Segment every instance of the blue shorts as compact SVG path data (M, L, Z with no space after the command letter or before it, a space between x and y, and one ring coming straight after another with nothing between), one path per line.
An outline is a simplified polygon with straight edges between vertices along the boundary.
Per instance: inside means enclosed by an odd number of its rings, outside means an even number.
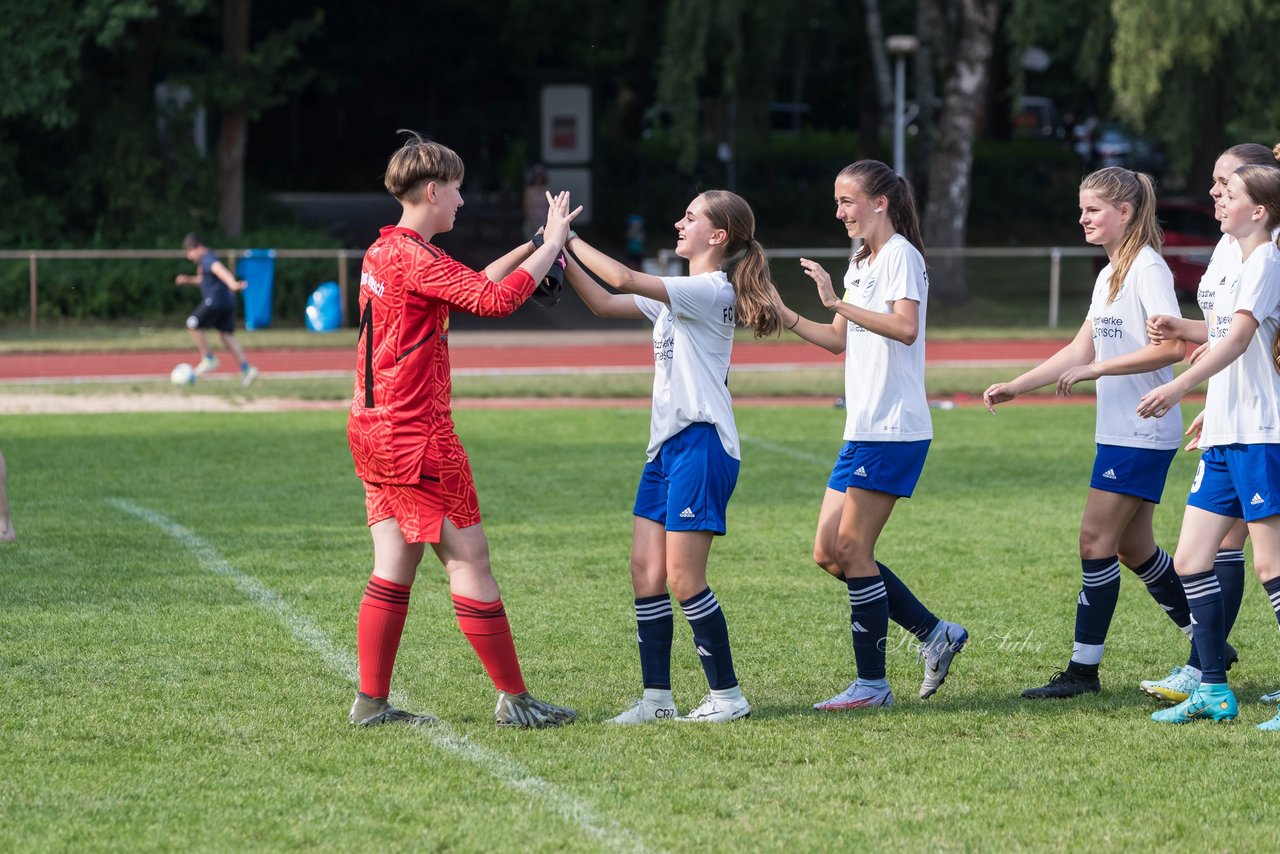
M1203 453L1186 504L1220 515L1254 522L1280 513L1280 444L1232 444L1205 449Z
M931 440L907 442L846 441L839 454L828 482L828 488L841 492L854 488L882 492L902 497L910 497L920 477Z
M724 450L714 424L700 422L688 426L664 442L655 458L647 463L642 473L633 510L634 515L663 524L667 531L709 531L720 536L726 532L726 508L736 485L740 463Z
M1169 468L1177 452L1176 448L1166 450L1117 446L1098 444L1090 486L1098 490L1132 496L1156 504L1160 503Z

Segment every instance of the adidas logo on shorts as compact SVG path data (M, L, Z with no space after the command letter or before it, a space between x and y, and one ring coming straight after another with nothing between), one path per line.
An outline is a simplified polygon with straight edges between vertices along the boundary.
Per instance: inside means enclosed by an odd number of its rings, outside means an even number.
M853 473L854 476L864 477L864 478L868 476L866 471L863 466L859 466Z
M1250 502L1251 506L1256 506L1265 503L1261 496L1257 492L1253 497Z
M1116 480L1117 477L1113 469L1109 469L1103 473L1102 477L1106 479Z
M685 519L691 519L695 518L695 514L690 507L686 507L680 514L680 518Z

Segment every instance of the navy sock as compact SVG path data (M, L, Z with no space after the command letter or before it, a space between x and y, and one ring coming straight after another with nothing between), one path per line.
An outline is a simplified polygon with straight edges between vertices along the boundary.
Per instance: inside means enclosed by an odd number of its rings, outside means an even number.
M1201 661L1202 683L1226 683L1224 613L1221 589L1215 571L1211 568L1203 572L1181 577L1191 611L1195 645Z
M1190 624L1190 612L1181 583L1173 570L1172 559L1163 549L1157 547L1155 553L1146 561L1132 570L1144 584L1149 594L1176 625L1181 629Z
M923 605L907 586L885 565L876 560L887 595L889 619L901 626L921 641L925 641L940 621L928 608Z
M1277 618L1280 623L1280 576L1263 583L1264 588L1269 597L1272 606Z
M1219 550L1215 556L1214 571L1217 576L1222 593L1224 613L1224 636L1229 636L1240 609L1244 590L1245 572L1244 551L1240 550ZM1193 641L1188 662L1189 667L1201 669L1201 660L1197 649Z
M635 610L639 651L644 688L670 689L670 665L673 634L673 612L669 596L663 595L635 598Z
M700 593L680 603L692 630L694 642L710 688L714 690L722 690L735 687L738 683L734 670L726 621L717 599L709 587Z
M1213 567L1222 591L1224 610L1225 634L1229 636L1239 612L1243 598L1245 582L1245 569L1244 550L1218 550Z
M852 641L858 677L864 680L881 680L885 678L885 639L887 635L889 609L885 583L879 575L866 577L846 579L850 605Z
M1116 555L1099 559L1081 559L1082 586L1078 599L1072 660L1079 664L1096 666L1101 662L1105 641L1116 606L1120 588L1120 566Z

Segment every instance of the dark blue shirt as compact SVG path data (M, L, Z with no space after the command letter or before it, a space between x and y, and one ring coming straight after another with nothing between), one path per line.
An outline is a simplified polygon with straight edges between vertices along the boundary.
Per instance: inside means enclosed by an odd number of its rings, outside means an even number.
M206 251L199 259L198 264L201 294L205 305L222 309L235 308L235 301L231 291L226 284L213 273L212 268L218 260L213 251Z

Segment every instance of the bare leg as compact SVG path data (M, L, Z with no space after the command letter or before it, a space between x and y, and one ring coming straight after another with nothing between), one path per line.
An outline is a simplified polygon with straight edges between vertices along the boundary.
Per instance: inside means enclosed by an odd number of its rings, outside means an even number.
M238 365L243 365L248 362L246 354L242 346L232 333L224 332L220 332L221 338L224 344L236 359Z
M211 353L205 333L202 329L188 327L188 330L195 344L202 359L207 355Z

